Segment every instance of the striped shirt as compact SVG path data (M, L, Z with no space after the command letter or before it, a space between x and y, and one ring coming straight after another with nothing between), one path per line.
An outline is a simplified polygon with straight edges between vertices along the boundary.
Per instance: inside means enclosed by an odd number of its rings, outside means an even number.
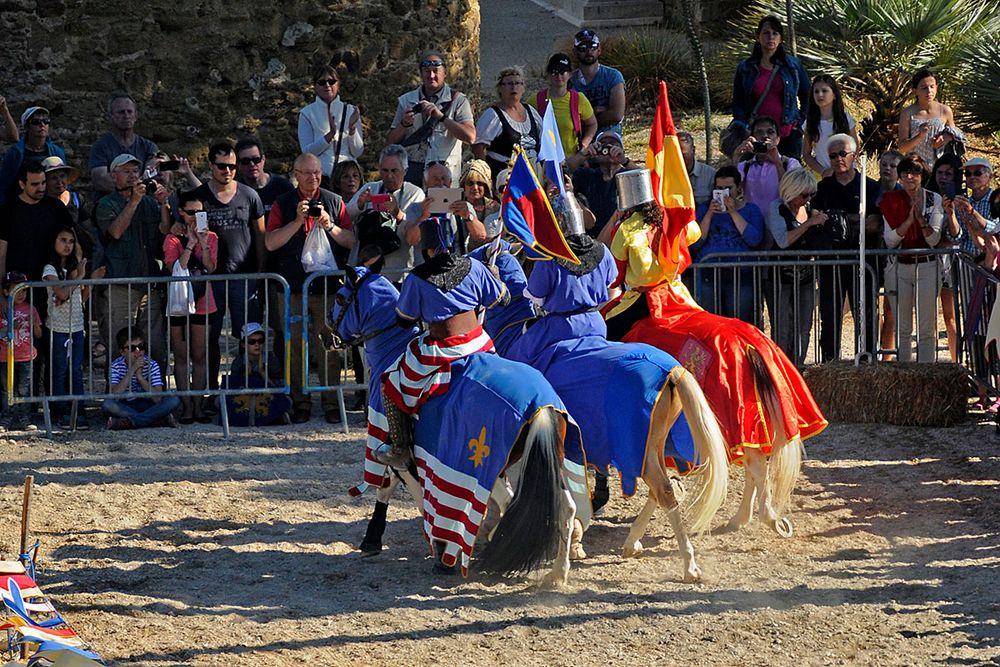
M984 235L993 235L1000 232L1000 220L991 218L990 211L990 199L994 189L989 188L982 198L976 199L970 196L969 201L973 209L980 214L986 222L983 231ZM981 251L975 244L968 231L963 224L960 235L959 242L960 249L972 256L978 255ZM974 224L978 226L978 221L965 219L965 215L960 217L963 223Z
M146 357L142 374L148 382L151 388L159 387L163 388L164 384L158 363L150 357ZM112 363L110 374L111 386L119 384L125 378L128 371L128 365L124 356L119 356ZM137 377L133 376L127 391L130 392L143 392L145 391L139 383Z

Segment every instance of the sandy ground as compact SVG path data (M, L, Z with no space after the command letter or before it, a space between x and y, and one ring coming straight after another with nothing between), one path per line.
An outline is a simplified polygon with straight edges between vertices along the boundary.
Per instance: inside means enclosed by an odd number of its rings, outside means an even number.
M590 558L574 565L568 587L561 592L537 592L533 579L492 582L433 576L416 511L400 493L391 509L386 551L374 558L360 558L356 552L374 497L349 498L346 491L360 473L361 441L357 427L349 437L303 427L249 433L236 431L228 442L205 428L116 433L97 431L72 438L1 440L4 557L15 554L22 478L34 473L33 534L42 540L40 582L62 613L113 664L170 665L499 664L681 664L884 665L1000 663L1000 596L996 592L1000 545L1000 440L989 423L972 421L942 430L835 425L808 444L809 462L792 504L796 536L786 540L756 524L738 534L707 535L695 541L705 582L684 585L675 541L662 513L657 514L643 559L625 560L619 554L628 526L643 498L615 498L584 538ZM743 473L732 470L733 491L716 523L721 525L734 509Z

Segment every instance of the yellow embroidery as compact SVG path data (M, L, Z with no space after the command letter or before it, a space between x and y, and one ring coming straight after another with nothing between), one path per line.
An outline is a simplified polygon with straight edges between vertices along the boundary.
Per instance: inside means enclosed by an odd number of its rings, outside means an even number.
M256 394L252 395L237 395L233 397L234 406L237 412L243 414L248 414L252 410L258 415L266 415L268 411L268 407L272 396L268 394Z
M489 446L485 444L486 434L486 426L482 427L478 438L470 439L468 447L472 454L468 460L473 461L475 467L481 466L485 458L489 457L490 451Z

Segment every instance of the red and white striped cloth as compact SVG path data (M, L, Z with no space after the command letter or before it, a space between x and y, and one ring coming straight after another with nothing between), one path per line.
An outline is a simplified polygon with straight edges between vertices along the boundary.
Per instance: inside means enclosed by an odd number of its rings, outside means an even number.
M399 360L381 375L386 397L405 413L416 414L424 403L433 396L447 392L451 377L451 362L475 353L495 351L493 341L480 325L466 334L435 340L426 332L412 340Z
M422 500L425 536L433 546L437 542L444 542L444 553L440 555L443 564L450 567L457 563L460 554L463 575L467 575L470 559L479 529L485 514L491 490L484 487L475 477L459 472L445 464L418 444L414 449L415 460L423 492Z

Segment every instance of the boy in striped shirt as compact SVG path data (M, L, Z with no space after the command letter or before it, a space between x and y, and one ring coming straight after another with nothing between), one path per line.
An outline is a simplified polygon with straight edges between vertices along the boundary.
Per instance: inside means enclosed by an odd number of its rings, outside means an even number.
M112 363L110 371L111 393L122 394L122 399L106 399L102 409L109 415L108 428L112 430L125 430L157 425L161 422L168 426L176 426L172 413L179 407L180 401L176 396L129 396L134 393L160 393L165 388L159 363L146 355L146 344L138 330L125 327L116 334L120 355Z

